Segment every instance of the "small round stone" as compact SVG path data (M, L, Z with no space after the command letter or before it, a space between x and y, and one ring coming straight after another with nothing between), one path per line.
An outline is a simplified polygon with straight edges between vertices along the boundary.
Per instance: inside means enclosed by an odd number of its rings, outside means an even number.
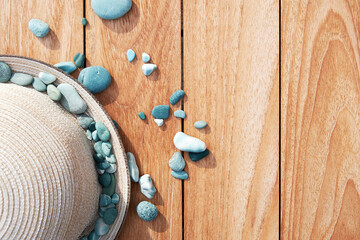
M154 107L152 111L152 116L156 119L167 119L169 116L170 106L168 105L158 105Z
M115 193L115 178L113 174L111 174L111 182L109 186L105 187L103 187L102 192L104 194L111 196Z
M11 75L10 81L13 83L22 86L26 86L32 83L34 79L33 77L27 74L21 73L15 73Z
M2 62L0 62L0 83L3 83L9 81L12 73L10 68L6 63Z
M106 157L102 151L102 144L103 142L101 141L99 141L94 144L94 149L96 153L100 154L104 157Z
M101 207L105 207L111 204L112 203L111 201L111 197L105 194L101 194L100 197L99 202L99 206Z
M50 29L48 24L41 20L37 19L31 19L28 25L31 32L37 37L42 38L46 36L49 32Z
M132 62L135 58L136 54L135 53L132 49L129 49L127 52L127 57L129 62Z
M82 18L82 25L86 26L88 22L86 18Z
M146 117L144 112L140 112L138 115L140 119L145 120Z
M89 140L91 141L92 139L92 134L90 130L88 128L86 131L86 135Z
M169 166L172 170L177 171L182 171L185 167L185 161L183 157L180 152L175 152L171 158L170 158L169 162Z
M80 72L78 79L79 82L92 93L98 93L104 91L110 85L111 81L111 76L109 72L104 68L100 66L93 66L85 68Z
M55 80L56 82L56 76L53 75L49 73L45 72L40 72L39 75L38 75L41 80L42 81L47 85L53 83Z
M110 156L111 151L112 147L111 143L107 142L103 142L102 145L102 152L103 152L105 156Z
M182 171L176 172L178 171L172 171L171 174L172 176L178 179L184 180L188 179L189 176L188 175L186 172Z
M157 217L158 213L158 208L157 210L156 206L151 203L146 201L141 201L137 206L136 210L139 217L143 220L147 221L151 221L153 220Z
M100 176L99 176L98 180L99 178L99 183L104 187L106 187L110 185L111 181L111 175L108 173L106 172Z
M142 67L142 70L145 76L149 76L151 73L157 69L157 65L153 64L146 63L148 64L144 64Z
M98 163L96 166L98 169L105 170L110 167L110 163L106 162L101 162L103 163Z
M68 74L70 74L76 70L77 69L76 65L72 62L60 62L60 63L53 65L56 67L62 70Z
M99 141L99 137L98 136L97 131L96 129L93 133L92 131L92 139L95 141Z
M100 140L105 142L109 140L110 138L110 133L106 126L101 122L96 122L95 127L97 131L98 137L99 135Z
M46 84L43 83L40 79L41 78L35 77L34 76L34 80L32 84L33 88L40 92L43 92L47 90L47 88Z
M198 153L189 152L189 156L192 161L198 161L205 157L209 154L209 150L207 148L205 151Z
M102 155L103 154L97 153L93 155L94 160L98 163L104 162L105 159L104 158Z
M102 218L98 218L98 220L96 222L94 230L95 230L96 235L101 236L105 235L109 230L109 225L105 223L103 219Z
M198 121L194 123L195 128L200 129L202 129L206 127L207 126L207 122L203 121Z
M115 155L113 154L109 155L111 156L106 156L106 161L107 161L112 164L116 164L117 161Z
M115 195L114 193L111 198L112 200L113 205L114 204L118 204L120 200L120 199L119 195L115 193Z
M109 173L115 173L117 170L117 165L115 164L110 164L110 167L106 169L106 172Z
M143 54L142 52L142 59L144 63L148 63L150 61L150 57L149 54L148 54L144 52Z
M175 91L171 96L170 98L170 102L173 106L174 105L179 101L180 101L180 99L184 97L185 93L183 90L179 90Z
M80 126L85 129L88 129L91 123L94 121L92 117L91 117L86 114L82 114L78 116L77 119Z
M132 4L132 0L92 0L91 3L92 8L97 15L101 18L109 20L116 19L121 17L127 13L131 8Z
M103 215L104 222L109 225L113 224L116 219L116 218L118 214L118 210L117 212L116 208L110 208L106 210Z
M186 116L185 112L182 110L178 110L174 112L174 115L175 117L184 119Z
M62 96L60 91L55 86L51 84L50 83L47 87L47 93L51 100L52 99L54 101L58 101L60 100Z

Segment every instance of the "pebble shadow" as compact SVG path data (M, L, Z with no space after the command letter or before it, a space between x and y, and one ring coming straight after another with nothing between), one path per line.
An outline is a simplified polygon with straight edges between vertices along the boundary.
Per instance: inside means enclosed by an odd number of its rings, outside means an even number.
M60 42L56 34L50 28L48 35L46 37L42 38L38 38L41 43L47 48L53 50L58 50L60 47Z
M130 11L123 16L117 19L111 20L109 20L101 19L104 25L112 31L114 32L121 33L126 33L131 31L135 28L139 21L140 16L140 12L138 6L133 1Z
M193 164L197 166L197 167L204 168L216 168L217 166L217 162L215 157L211 151L209 149L209 154L207 156L202 159L198 161L192 161L189 156L188 153L185 153L185 156L187 160L187 164Z
M117 82L116 82L113 77L110 86L105 90L104 91L94 95L98 98L102 105L107 105L113 103L117 98L119 94L119 91Z

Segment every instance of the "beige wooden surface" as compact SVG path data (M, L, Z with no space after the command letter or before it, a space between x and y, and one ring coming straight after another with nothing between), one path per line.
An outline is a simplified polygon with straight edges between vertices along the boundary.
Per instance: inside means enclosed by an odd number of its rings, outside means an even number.
M360 1L325 1L282 1L282 58L281 71L282 75L281 104L282 119L281 154L281 204L282 208L281 219L281 239L360 239L360 223L359 219L360 209L360 177L359 152L360 142L359 121L360 117L359 80L359 71L360 57L359 53Z
M91 9L90 1L50 1L0 0L0 53L21 55L53 63L71 61L76 52L86 52L87 66L102 65L110 71L113 81L109 89L96 95L109 113L120 124L120 133L126 150L134 153L142 174L150 173L158 191L152 201L158 208L161 214L155 221L148 223L142 221L137 217L135 209L138 202L146 199L140 192L138 184L132 184L132 194L129 213L119 239L272 239L278 238L279 172L278 156L279 130L279 63L279 26L279 4L278 0L257 2L246 0L205 1L175 0L134 0L132 10L121 19L111 21L99 19ZM168 160L176 150L172 141L174 134L182 129L188 134L198 137L206 142L211 153L208 157L196 163L192 162L185 152L186 171L190 174L189 180L182 182L171 177ZM185 89L186 96L183 102L171 107L171 116L160 129L151 116L151 109L158 104L169 104L169 97L176 89ZM39 40L28 30L28 22L32 17L47 21L52 29L50 36ZM159 68L147 79L141 72L141 52L147 52ZM196 130L192 124L198 120L206 120L210 125L204 130ZM183 121L173 117L173 111L184 108L188 117ZM127 61L126 52L129 48L136 50L137 58L132 64ZM136 114L143 110L148 118L142 122ZM84 13L89 22L84 31L81 22ZM180 37L183 29L183 43Z

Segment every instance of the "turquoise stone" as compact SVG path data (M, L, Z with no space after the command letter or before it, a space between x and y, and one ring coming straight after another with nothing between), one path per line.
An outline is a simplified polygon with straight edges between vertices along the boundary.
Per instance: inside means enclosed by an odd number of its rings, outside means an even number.
M109 186L105 187L103 187L102 192L104 194L111 196L114 194L115 190L115 178L113 174L111 174L111 182Z
M152 203L145 201L143 201L139 203L136 208L137 213L140 218L145 221L150 221L154 220L157 216L158 214L158 210L155 205L152 204Z
M118 128L119 130L119 126L116 120L112 119L113 122L117 130Z
M58 101L60 100L62 96L59 90L54 85L50 84L47 87L47 93L51 100L52 99L54 101Z
M192 152L197 153L202 152L206 150L206 145L204 142L197 138L189 136L182 132L177 132L173 140L175 147L181 151Z
M135 157L131 152L127 152L126 155L127 155L128 163L130 174L131 180L134 182L138 182L139 180L139 171L138 167L136 163Z
M152 199L154 196L156 192L156 189L151 178L149 174L144 174L146 175L141 176L139 180L140 190L143 195L150 199Z
M198 129L202 129L206 127L207 126L207 122L203 121L198 121L194 123L194 127Z
M169 162L169 166L172 170L177 171L182 171L185 167L185 161L183 157L180 152L175 152L171 158L170 158Z
M89 240L98 240L100 236L96 235L97 234L93 231L89 234L88 239Z
M90 130L88 129L87 128L86 135L87 137L91 142L92 138L92 134Z
M48 24L41 20L37 19L31 19L28 25L31 32L37 37L42 38L46 36L49 32L50 29Z
M101 141L99 141L94 144L94 149L96 153L101 154L104 158L105 156L102 150L102 144L103 142Z
M105 162L98 163L96 166L98 169L105 170L110 167L110 163L109 163L105 161Z
M152 111L152 116L156 119L167 119L169 116L170 106L166 105L157 105L159 106L155 106Z
M95 124L96 126L96 122L92 122L89 127L89 129L92 133L93 132L96 130Z
M115 164L110 164L110 167L106 169L106 172L109 173L115 173L117 170L117 165Z
M143 54L142 52L142 60L144 63L148 63L150 61L150 57L149 54L148 54L144 52Z
M109 155L111 156L106 156L106 161L107 161L112 164L116 164L117 161L115 155L113 154Z
M104 187L106 187L110 185L111 181L111 175L109 173L105 173L101 175L101 177L100 175L98 179L100 184Z
M85 112L87 108L87 104L86 103L81 97L75 88L69 84L63 83L57 86L57 87L60 91L62 95L60 102L65 109L70 112L76 114L80 114Z
M82 25L86 26L88 22L86 18L82 18Z
M103 154L97 153L93 155L93 157L96 163L100 163L104 162L105 159L104 158L102 155Z
M119 195L115 193L115 195L114 193L111 198L112 200L113 205L114 204L118 204L120 200L120 199Z
M76 65L72 62L63 62L59 63L54 65L54 66L62 70L68 74L70 74L76 70L77 69Z
M103 219L106 224L110 225L114 223L117 217L118 213L119 212L115 209L117 208L110 208L106 210L103 215Z
M94 228L96 235L101 236L105 235L109 230L109 225L105 223L103 219L102 218L98 218L98 219L95 224L95 228Z
M127 52L127 57L129 62L132 62L135 58L136 54L135 53L132 49L129 49Z
M115 205L113 203L109 204L109 205L104 207L100 207L100 211L104 213L107 209L114 208L115 208Z
M182 171L176 172L178 171L172 171L171 174L172 176L178 179L180 179L184 180L188 179L189 176L188 175L186 172Z
M138 115L140 119L145 120L146 117L144 112L140 112Z
M10 81L13 83L18 84L16 85L26 86L32 83L33 81L33 77L27 74L21 73L15 73L11 76Z
M110 203L111 205L111 197L105 194L101 194L100 197L99 202L99 206L101 207L105 207L109 205Z
M207 148L205 151L198 153L189 152L189 156L192 161L198 161L205 157L209 154L209 150Z
M82 114L77 116L77 120L80 126L85 129L88 129L91 123L94 121L92 117L91 117L86 114Z
M47 86L39 79L41 78L35 77L34 76L34 80L32 84L33 88L40 92L43 92L47 90Z
M105 142L109 140L110 138L110 133L105 125L101 122L96 122L95 127L97 131L97 133L101 141Z
M132 0L92 0L91 3L92 8L97 15L101 18L108 20L116 19L121 17L127 13L131 8L132 4Z
M0 62L0 83L3 83L9 81L10 78L12 73L10 68L6 63L2 62Z
M149 76L153 71L157 69L157 66L154 64L145 64L142 66L142 70L145 76Z
M49 73L44 72L40 72L39 75L38 75L41 80L42 81L47 85L53 83L55 80L56 82L56 76L53 75Z
M170 103L173 105L175 105L180 99L184 97L185 93L183 90L179 90L175 91L171 96L170 99Z
M97 131L96 129L93 133L92 131L92 139L95 141L99 141L99 137L98 136Z
M104 91L110 85L111 81L111 76L109 72L104 68L100 66L93 66L85 68L80 72L78 79L79 82L92 93L98 93Z
M73 60L75 64L78 68L82 68L84 66L85 60L85 55L80 53L76 53L76 54L73 59Z
M182 110L178 110L174 112L174 115L175 117L184 119L186 116L185 112Z
M102 152L103 152L105 156L110 156L111 151L112 147L112 145L108 142L103 142L102 145Z

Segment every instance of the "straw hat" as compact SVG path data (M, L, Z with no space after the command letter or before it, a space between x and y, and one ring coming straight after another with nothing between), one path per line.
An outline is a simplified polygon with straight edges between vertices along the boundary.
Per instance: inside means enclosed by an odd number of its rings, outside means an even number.
M41 93L30 87L24 87L9 83L0 83L0 239L76 239L92 230L98 215L98 204L101 188L98 183L96 170L92 156L92 145L86 137L84 130L78 124L75 116L64 110L58 103L54 103L46 94ZM36 76L41 70L57 76L57 83L68 83L74 86L88 105L87 114L91 116L97 121L102 121L110 131L114 154L117 159L118 169L115 174L116 184L116 193L121 197L117 208L119 215L107 234L99 239L114 239L119 231L125 218L129 203L130 195L130 181L124 149L118 133L107 113L92 95L71 77L60 70L44 63L26 58L0 55L0 61L7 63L14 72L21 72Z

